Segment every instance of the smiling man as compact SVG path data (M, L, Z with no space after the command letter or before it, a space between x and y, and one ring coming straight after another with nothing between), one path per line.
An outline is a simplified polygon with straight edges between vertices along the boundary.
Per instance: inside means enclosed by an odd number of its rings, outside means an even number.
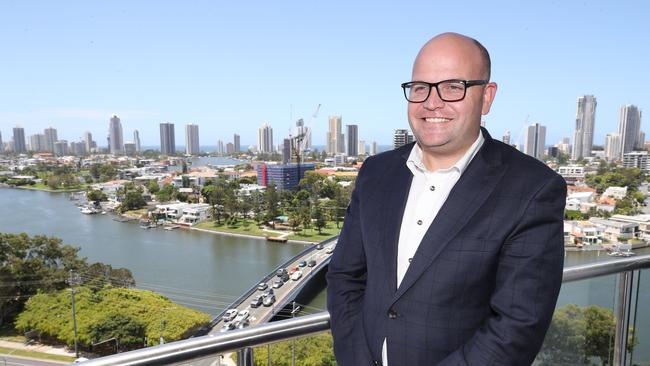
M540 348L551 319L561 283L563 260L563 214L566 191L564 180L542 163L492 138L480 125L481 116L488 113L497 91L497 85L490 81L490 58L487 50L476 40L459 34L445 33L435 37L425 44L416 57L411 81L401 84L408 104L408 120L417 142L367 159L360 170L341 234L330 264L328 275L328 308L330 312L335 354L339 365L530 365Z

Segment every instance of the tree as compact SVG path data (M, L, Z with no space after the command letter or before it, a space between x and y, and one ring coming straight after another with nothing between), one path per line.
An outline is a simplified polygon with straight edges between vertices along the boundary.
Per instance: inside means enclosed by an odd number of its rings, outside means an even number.
M89 328L89 338L95 343L115 338L119 349L136 349L141 347L146 334L146 329L144 324L135 317L118 312L114 313L109 313L105 315Z
M271 182L267 186L264 197L265 201L265 208L266 212L265 217L265 221L274 223L276 218L280 213L278 205L280 201L280 198L276 188L275 184Z
M327 220L326 222L325 216L321 207L319 203L317 203L314 208L314 213L313 213L315 221L315 225L317 229L319 234L323 233L322 232L322 229L326 226Z
M333 343L331 334L328 332L312 336L299 338L295 340L295 365L310 366L332 366L337 364L333 352ZM288 366L292 365L292 349L294 342L290 341L283 341L285 342L276 343L269 346L255 347L253 354L254 359L252 363L256 366L267 366L268 356L270 350L271 362L272 365L283 366Z
M224 189L222 185L208 185L203 188L201 193L206 201L211 205L212 217L220 226L221 222L221 218L224 212L225 193Z
M596 357L600 359L602 365L611 365L613 360L613 354L611 350L614 344L615 326L615 321L612 310L594 305L583 307L573 304L568 304L555 312L543 346L538 356L541 365L572 365L589 364L591 358ZM635 343L634 339L629 339L628 344L628 351L631 351ZM634 334L633 328L629 334Z
M139 209L146 206L147 204L146 200L144 199L140 190L129 190L126 194L120 206L120 211L124 212L127 211Z
M107 201L108 199L106 194L99 190L89 190L86 195L88 200L88 201L95 202L100 202Z
M0 234L0 276L3 280L3 286L0 286L0 326L5 322L12 322L16 315L22 311L27 298L39 292L46 293L63 289L67 287L67 281L71 271L83 274L85 279L94 278L85 276L87 271L92 277L93 269L106 267L101 263L96 266L89 266L85 259L78 257L79 248L63 244L61 239L42 235L38 235L31 237L26 234ZM108 265L110 278L116 278L133 286L135 282L129 270L123 269L113 269Z
M177 188L174 185L170 184L166 184L157 192L156 197L159 202L166 202L175 200L177 196L178 192Z
M160 191L160 187L157 181L153 180L149 180L146 185L147 191L151 194L155 194Z
M92 343L114 337L119 339L120 344L142 345L146 335L149 345L154 345L162 334L165 339L169 341L184 339L193 334L209 321L209 315L177 305L164 296L145 290L106 287L96 292L84 286L76 288L76 306L77 338L82 349L89 349ZM50 293L39 293L28 300L23 311L16 320L16 329L20 331L35 330L41 333L42 338L50 339L70 345L74 344L71 310L70 291L66 289ZM163 319L166 324L163 330L160 325Z

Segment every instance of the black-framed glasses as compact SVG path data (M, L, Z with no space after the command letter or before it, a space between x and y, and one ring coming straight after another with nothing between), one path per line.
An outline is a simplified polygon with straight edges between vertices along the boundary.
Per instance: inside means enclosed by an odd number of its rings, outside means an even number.
M454 102L463 100L465 98L467 88L478 85L484 85L489 83L489 80L464 80L453 79L449 80L445 80L435 83L431 83L420 81L412 81L401 84L406 100L412 103L423 103L430 97L431 89L435 87L439 97L442 101L449 102Z

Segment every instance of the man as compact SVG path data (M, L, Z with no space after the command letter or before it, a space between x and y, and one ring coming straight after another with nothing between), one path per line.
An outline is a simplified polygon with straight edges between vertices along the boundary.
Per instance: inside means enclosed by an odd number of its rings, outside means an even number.
M367 159L360 170L341 234L327 273L328 299L335 354L339 365L530 365L540 348L551 319L561 283L563 263L563 216L566 188L563 179L542 163L492 138L480 125L481 116L488 114L498 86L490 80L490 61L488 52L478 41L458 34L447 33L434 37L420 51L413 66L412 81L402 85L408 104L408 119L417 142Z

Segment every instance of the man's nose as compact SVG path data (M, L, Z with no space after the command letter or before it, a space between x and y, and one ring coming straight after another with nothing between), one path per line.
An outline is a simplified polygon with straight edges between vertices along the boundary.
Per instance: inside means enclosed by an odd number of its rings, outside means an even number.
M434 110L443 106L445 102L441 99L438 93L436 88L432 88L428 98L423 102L424 109L425 108L429 110Z

